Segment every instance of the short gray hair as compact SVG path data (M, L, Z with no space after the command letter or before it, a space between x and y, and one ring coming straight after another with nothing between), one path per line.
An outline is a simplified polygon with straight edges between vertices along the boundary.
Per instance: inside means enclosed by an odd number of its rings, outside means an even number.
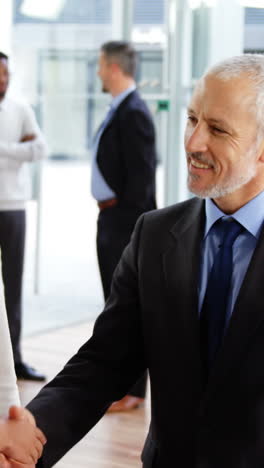
M101 46L101 50L104 54L107 61L115 63L119 65L122 70L124 74L133 77L135 76L137 61L137 54L132 44L126 41L109 41Z
M241 75L246 75L252 83L252 90L255 90L256 94L255 99L253 102L253 112L255 112L256 118L258 124L259 130L258 134L263 136L264 130L264 55L258 54L242 54L244 55L235 56L224 60L211 67L207 72L205 76L212 75L224 81L237 77Z

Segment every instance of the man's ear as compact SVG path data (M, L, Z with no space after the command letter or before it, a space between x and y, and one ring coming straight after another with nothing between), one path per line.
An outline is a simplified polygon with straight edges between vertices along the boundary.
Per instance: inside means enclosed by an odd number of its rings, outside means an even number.
M120 66L116 63L112 63L111 66L111 67L112 72L116 73L114 74L119 73L120 69Z

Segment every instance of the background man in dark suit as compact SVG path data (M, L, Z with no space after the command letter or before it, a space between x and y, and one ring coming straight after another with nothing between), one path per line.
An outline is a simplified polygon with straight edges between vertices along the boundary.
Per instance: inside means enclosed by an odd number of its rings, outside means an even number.
M129 245L125 250L114 275L110 297L104 311L98 319L92 337L28 406L48 439L39 466L49 468L77 442L102 416L111 402L125 394L133 382L148 368L151 382L151 425L142 455L143 468L262 468L264 464L263 436L264 432L264 307L263 280L264 254L264 57L252 54L230 58L210 69L197 86L189 107L185 138L189 187L198 197L161 210L155 210L140 217Z
M150 113L145 103L140 97L137 91L134 77L136 70L136 52L130 43L123 41L112 41L106 43L102 46L98 64L98 74L102 82L103 91L111 93L112 99L110 108L94 139L92 174L92 193L98 203L99 211L97 237L97 250L99 265L105 300L109 297L113 274L125 247L128 243L138 217L144 212L156 208L155 193L155 170L156 166L155 133L154 127ZM144 401L146 390L146 373L131 389L127 395L120 401L114 403L108 411L121 411L135 408Z

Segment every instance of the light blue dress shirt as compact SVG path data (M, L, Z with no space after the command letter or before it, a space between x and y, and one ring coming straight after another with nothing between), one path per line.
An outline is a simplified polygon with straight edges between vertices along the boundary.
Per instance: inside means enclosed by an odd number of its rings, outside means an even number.
M91 187L91 191L94 198L98 201L108 200L109 199L116 198L116 194L110 187L105 180L98 166L96 158L97 158L97 153L101 136L103 132L106 127L111 121L117 108L126 97L137 88L134 84L128 88L123 92L113 98L108 111L106 117L99 128L95 136L93 145L92 154L92 164Z
M212 225L220 218L227 218L231 217L238 221L245 229L236 239L233 246L233 254L234 262L231 283L230 295L228 299L227 312L227 325L231 317L236 300L245 275L260 235L264 220L264 191L263 191L232 215L227 215L218 208L211 199L206 199L205 205L206 215L206 220L202 252L199 287L198 291L199 305L199 314L201 311L206 290L208 279L213 263L215 255L218 249L219 241Z

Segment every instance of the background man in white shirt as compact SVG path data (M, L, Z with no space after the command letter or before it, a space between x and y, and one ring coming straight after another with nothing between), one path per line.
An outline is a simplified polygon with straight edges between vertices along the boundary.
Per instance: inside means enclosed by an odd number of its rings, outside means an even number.
M2 254L2 271L5 293L5 298L15 364L17 378L45 381L45 376L26 364L22 361L20 341L21 333L22 298L22 282L24 255L26 220L25 209L25 202L30 196L30 182L29 163L45 158L47 151L46 146L33 112L31 108L23 103L12 100L6 97L10 76L7 56L0 52L0 246Z

